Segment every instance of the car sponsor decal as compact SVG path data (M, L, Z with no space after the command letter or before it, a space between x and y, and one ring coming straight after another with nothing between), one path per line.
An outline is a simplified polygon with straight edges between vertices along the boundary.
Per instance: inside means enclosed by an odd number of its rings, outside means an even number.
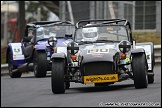
M88 76L84 76L84 84L91 83L95 83L108 82L117 82L118 80L118 74L108 74L106 75L96 75Z
M127 61L125 62L129 62L130 60L130 58L128 56L125 60Z
M87 49L87 54L100 53L109 53L109 49L101 48L100 49L98 48L94 49Z
M92 58L101 57L103 57L104 54L98 53L93 53L91 54Z
M13 60L24 60L24 55L13 55Z

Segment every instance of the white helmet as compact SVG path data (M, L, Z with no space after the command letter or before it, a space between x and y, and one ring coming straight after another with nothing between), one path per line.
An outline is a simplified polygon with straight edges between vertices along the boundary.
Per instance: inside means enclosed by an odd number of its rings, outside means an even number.
M38 40L43 38L45 34L44 33L44 29L45 28L41 27L37 29L37 34L36 32L37 37L37 41Z
M95 27L87 27L89 28L84 28L82 29L82 33L83 41L96 41L98 37L98 29Z
M37 36L41 36L44 35L44 29L45 28L41 27L37 29Z

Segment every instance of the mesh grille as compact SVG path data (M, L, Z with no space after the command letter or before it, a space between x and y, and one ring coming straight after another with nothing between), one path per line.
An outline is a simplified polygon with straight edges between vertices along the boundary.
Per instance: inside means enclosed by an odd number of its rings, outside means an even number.
M82 72L83 70L83 74L84 76L91 75L97 75L112 74L113 72L113 63L109 62L89 62L91 63L87 63L83 64L82 70L83 68Z

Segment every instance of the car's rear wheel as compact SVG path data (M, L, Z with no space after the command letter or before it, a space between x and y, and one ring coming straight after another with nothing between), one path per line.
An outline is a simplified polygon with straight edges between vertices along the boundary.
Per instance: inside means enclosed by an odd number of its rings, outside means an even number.
M141 88L147 88L148 84L147 73L146 61L146 57L145 57L144 53L140 53L138 54L134 54L132 58L132 68L134 80L134 84L136 89Z
M51 80L52 92L55 94L60 94L65 92L66 86L66 82L64 82L64 78L65 66L65 60L63 59L54 59L52 62L52 69Z
M34 56L34 67L33 71L34 69L34 74L36 78L42 77L46 77L47 69L47 56L45 51L35 51Z
M22 74L21 72L17 71L18 72L13 72L14 69L17 69L17 66L13 65L13 56L11 51L9 51L8 56L8 66L9 74L11 78L20 78Z

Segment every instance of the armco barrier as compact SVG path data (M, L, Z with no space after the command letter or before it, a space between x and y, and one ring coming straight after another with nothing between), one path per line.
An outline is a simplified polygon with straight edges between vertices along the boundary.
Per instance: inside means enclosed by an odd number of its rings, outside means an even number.
M155 59L155 63L158 64L156 63L161 63L161 45L154 45L154 51L155 55L154 53ZM7 75L8 73L8 64L1 64L1 77L3 75Z

